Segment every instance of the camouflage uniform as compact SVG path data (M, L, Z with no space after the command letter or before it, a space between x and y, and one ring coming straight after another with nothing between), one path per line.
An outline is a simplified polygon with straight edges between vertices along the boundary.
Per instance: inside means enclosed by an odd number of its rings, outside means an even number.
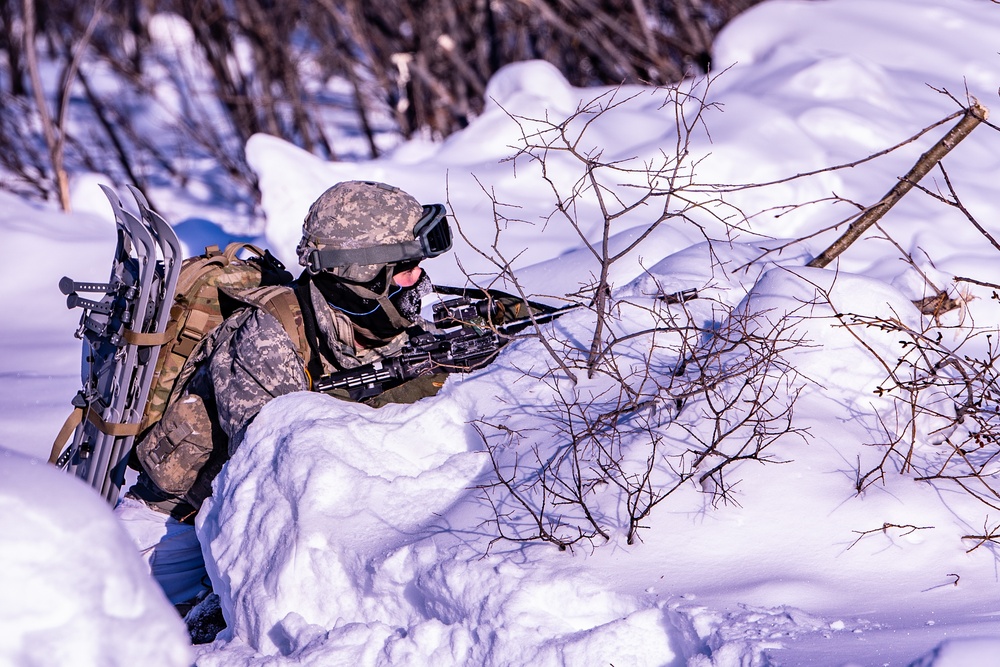
M135 510L139 500L173 526L177 522L190 524L205 498L211 494L211 482L242 443L248 426L266 403L277 396L310 389L305 356L279 320L264 308L254 307L250 299L247 306L237 310L200 343L181 371L180 392L165 409L163 416L138 442L135 453L142 470L119 514ZM421 206L408 195L386 185L369 183L347 188L334 186L314 203L305 221L303 240L299 247L300 260L306 267L309 253L332 242L315 231L334 208L342 227L334 230L342 247L361 248L413 241L413 225L420 216ZM379 346L357 351L355 332L369 333L333 304L317 285L303 275L315 320L322 374L348 369L397 353L409 336L404 332L379 342ZM436 392L442 377L417 379L388 391L367 402L377 407L390 402L411 402ZM384 270L391 276L392 266L374 265L339 266L328 273L354 282L370 281ZM386 295L388 286L381 295L362 289L402 324L413 325L413 313L404 318ZM432 290L427 274L405 292L418 313L420 296ZM376 214L386 215L386 202L398 205L400 213L386 231L386 221L374 218ZM190 578L171 599L176 604L192 591ZM204 572L203 562L189 564L196 581ZM137 536L136 543L151 553L160 546L154 538L147 547ZM150 561L152 573L159 581L154 557ZM197 552L197 541L192 542L189 551ZM174 576L175 564L165 564ZM150 532L148 524L135 530ZM186 539L194 540L193 529Z
M199 345L181 373L184 390L166 409L162 419L145 434L135 448L143 471L130 493L181 520L189 520L211 492L211 482L242 442L247 426L266 403L277 396L310 389L305 358L277 318L259 308L247 307L230 316ZM422 208L408 195L390 186L375 183L353 188L341 184L326 191L310 208L298 254L305 265L308 252L335 241L340 248L355 249L410 241ZM323 374L353 368L397 352L407 339L405 332L380 342L380 346L358 352L355 343L356 322L328 302L314 282L308 282L308 293L316 323ZM433 391L433 385L426 379L372 401L376 406L391 402L410 402ZM371 281L386 267L382 265L352 265L331 270L337 277L360 282ZM324 233L323 216L330 216L332 208L341 222L334 231L339 237L332 241ZM407 292L416 298L415 311L419 312L419 297L431 290L430 282L425 273L418 284ZM387 204L399 208L398 219L385 221Z
M168 406L163 417L139 442L136 450L144 469L131 493L182 520L192 515L211 492L211 481L242 441L247 426L266 403L277 396L310 389L304 361L292 340L277 319L261 309L246 308L230 317L211 334L191 357L185 370L192 371L179 398ZM333 360L322 358L324 373L351 368L397 352L407 338L402 334L380 348L356 353L351 323L347 316L328 307L316 288L311 286L310 291L317 319L318 333L337 357Z

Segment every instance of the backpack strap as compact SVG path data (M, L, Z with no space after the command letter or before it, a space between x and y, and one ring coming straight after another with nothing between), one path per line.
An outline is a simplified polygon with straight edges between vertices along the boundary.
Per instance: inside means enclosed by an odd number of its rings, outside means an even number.
M322 361L324 355L331 359L335 358L321 342L318 332L319 328L310 293L310 282L307 277L293 284L294 292L299 304L300 310L303 315L304 333L311 352L310 364L307 365L307 371L310 376L310 390L312 387L312 378L322 376L324 371Z
M294 290L285 287L271 286L258 289L260 294L261 306L279 321L294 343L300 355L305 361L308 368L312 355L311 348L306 337L304 319L304 315Z
M176 288L176 294L181 295L188 294L196 284L204 281L212 266L226 267L236 259L239 252L245 249L258 257L264 257L265 251L254 245L247 243L233 242L228 245L223 252L217 245L207 246L203 255L198 256L187 259L179 281Z
M292 341L303 360L308 371L312 362L313 354L307 336L303 312L294 290L285 286L268 286L264 287L239 290L230 290L223 288L219 290L220 303L227 298L232 301L228 304L222 304L224 312L240 305L246 305L258 308L272 315L280 324Z
M176 289L177 298L184 300L188 310L186 318L179 322L173 316L167 331L168 340L177 339L177 353L187 358L210 329L214 327L213 316L213 308L199 296L211 278L213 268L229 266L238 249L233 247L241 244L231 244L223 254L217 246L208 246L203 255L185 259Z
M262 258L266 255L266 251L251 243L232 242L220 253L225 259L227 264L236 259L238 253L243 250L247 250L256 256ZM210 254L213 249L218 253L218 246L211 246L206 248L206 254Z

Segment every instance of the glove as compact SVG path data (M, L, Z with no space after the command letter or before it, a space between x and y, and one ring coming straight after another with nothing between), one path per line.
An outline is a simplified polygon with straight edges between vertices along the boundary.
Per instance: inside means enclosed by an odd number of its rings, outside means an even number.
M493 307L490 319L494 325L499 325L523 319L529 316L530 310L528 304L524 301L515 297L508 297L497 297L492 300Z

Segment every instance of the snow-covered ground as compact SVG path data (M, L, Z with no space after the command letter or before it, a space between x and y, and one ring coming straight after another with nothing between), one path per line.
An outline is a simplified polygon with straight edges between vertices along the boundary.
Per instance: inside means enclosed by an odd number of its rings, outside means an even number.
M939 469L969 428L925 415L917 424L905 473L894 455L859 495L858 478L878 466L897 432L907 437L907 407L879 388L904 349L900 328L936 325L911 304L930 293L925 277L964 302L941 319L941 345L955 347L971 332L997 330L1000 308L991 287L951 281L954 275L1000 284L999 252L958 210L915 190L827 269L803 268L838 232L816 233L881 198L956 119L875 161L787 181L787 177L850 163L893 146L959 109L968 92L988 107L1000 105L1000 6L987 0L772 0L740 16L718 39L714 59L719 75L686 86L712 105L690 135L691 197L701 203L719 196L718 184L776 183L725 192L725 204L669 221L613 266L614 333L624 338L675 317L721 332L774 333L793 344L754 392L776 390L770 409L795 404L789 432L768 445L763 457L727 468L728 498L722 503L692 477L653 509L630 544L622 496L613 485L596 485L585 498L605 533L562 550L547 542L496 539L532 533L532 517L500 490L482 488L496 478L486 449L530 498L531 470L560 459L572 442L559 410L594 416L617 407L607 374L569 381L536 340L515 341L488 370L451 378L437 397L377 411L316 394L282 396L263 409L198 520L199 534L230 626L213 644L187 648L172 611L150 586L104 505L87 500L84 486L25 456L44 459L78 385L77 319L55 287L60 277L103 280L114 242L109 210L92 175L78 177L72 216L0 193L2 338L0 451L0 662L16 665L149 664L225 667L320 665L914 665L942 667L997 664L1000 645L998 554L991 543L968 538L996 529L1000 511L950 482L917 480ZM436 283L463 284L468 271L486 281L491 265L469 245L488 250L495 240L494 199L509 218L494 251L510 258L521 283L538 298L563 299L589 281L598 264L566 221L552 217L553 197L536 161L505 161L524 145L521 131L570 117L581 103L605 104L580 143L628 166L654 165L677 150L675 111L663 89L573 89L545 63L521 63L499 73L489 85L494 102L469 128L441 143L410 143L377 162L330 164L269 136L255 136L246 148L264 193L265 244L290 265L302 218L313 198L335 181L362 178L395 183L425 202L448 201L464 235L454 252L425 263ZM644 464L654 443L661 455L650 479L666 489L677 464L717 425L703 396L677 407L651 384L669 384L682 355L676 333L628 337L616 350L618 368L638 370L647 404L597 427L596 442L617 448L623 468ZM1000 134L984 123L943 161L948 175L971 215L996 237ZM185 220L188 203L161 191L156 199L193 252L218 230L211 209ZM610 246L622 249L658 216L660 198L616 222ZM560 318L550 330L554 341L588 344L594 316L582 309ZM564 195L580 175L579 164L550 152L546 173ZM585 526L577 505L545 509L558 537ZM603 219L592 199L580 202L575 217L589 241L598 242ZM701 299L667 307L654 296L693 287ZM636 198L635 173L607 181L623 198ZM843 313L896 325L842 327ZM919 405L953 406L956 397L927 392ZM738 348L717 358L738 365L749 356ZM961 349L988 355L985 335ZM747 415L750 403L738 403L725 420ZM944 187L938 170L921 184Z

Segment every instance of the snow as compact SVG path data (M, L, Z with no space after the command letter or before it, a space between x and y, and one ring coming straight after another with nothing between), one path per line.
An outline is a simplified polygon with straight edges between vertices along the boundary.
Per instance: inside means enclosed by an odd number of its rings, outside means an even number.
M80 484L42 466L79 383L76 320L56 288L59 277L102 280L115 238L96 174L75 174L71 216L0 193L2 346L0 503L6 511L0 532L0 662L15 664L154 664L223 667L335 665L917 665L924 667L994 664L1000 645L998 559L994 544L967 538L995 528L997 511L952 484L916 480L944 464L953 402L943 390L926 391L907 472L896 457L858 493L859 477L883 461L886 439L908 426L912 409L881 389L896 360L916 361L897 329L843 325L841 313L916 328L931 322L911 303L932 293L920 273L957 296L953 275L1000 283L996 251L956 209L912 191L871 231L825 270L804 266L836 236L822 230L880 199L954 121L877 160L808 177L785 179L883 151L955 112L966 92L993 107L1000 84L1000 8L986 0L771 0L738 17L719 38L714 56L718 77L685 84L714 104L689 137L700 211L669 221L613 265L614 332L623 338L672 321L695 322L718 333L703 350L735 336L751 341L716 356L719 372L758 360L752 394L776 397L758 428L775 430L789 413L791 430L720 476L681 484L643 517L632 541L620 487L595 486L587 504L607 536L578 540L565 550L531 538L539 524L495 479L487 446L527 499L539 497L529 472L548 460L570 479L566 410L582 419L619 407L611 378L578 370L572 383L535 339L515 341L487 370L450 378L436 398L374 410L316 394L282 396L264 407L197 520L200 538L229 626L214 643L191 648L104 506ZM262 187L266 223L259 241L292 266L302 217L311 201L334 181L360 178L389 181L427 202L448 201L464 235L453 252L425 263L436 283L463 284L468 271L486 283L497 269L469 244L490 250L495 234L493 196L506 217L493 252L513 260L518 279L536 297L557 302L589 282L598 264L575 230L551 214L554 199L536 161L509 161L526 133L595 103L608 108L588 127L583 144L629 165L655 164L677 144L675 116L663 89L574 89L547 63L510 65L490 81L488 108L464 131L440 143L412 142L380 160L330 164L270 136L254 136L245 149ZM657 389L686 381L679 333L664 331L631 337L616 349L615 363L649 402L617 421L622 471L643 471L652 442L671 465L750 408L717 416L704 394L678 408ZM943 162L967 209L994 235L1000 136L984 124ZM942 316L942 343L986 356L985 332L1000 325L1000 308L990 288L961 282L962 308ZM192 217L191 189L156 198L192 253L208 242L226 242L232 214L221 200ZM555 347L588 346L594 316L583 308L559 319L550 330ZM625 251L658 213L653 203L616 222L609 247ZM579 506L548 506L554 537L568 542L590 527ZM552 153L548 173L564 193L580 175L578 163ZM594 199L583 198L576 209L584 237L599 242L601 219ZM720 381L712 397L746 402L753 397L733 379ZM608 183L627 201L635 201L636 173L618 173ZM184 24L166 16L157 23L159 40L184 39ZM701 298L669 308L654 296L694 288ZM766 334L788 349L770 361L753 342ZM650 479L665 489L677 475L658 466ZM774 182L770 185L726 192L711 185ZM922 184L942 187L938 171ZM719 445L732 455L740 441Z
M107 509L107 505L83 483L38 460L0 448L0 512L4 516L0 555L0 590L4 591L0 612L0 656L6 665L103 665L124 667L143 664L177 667L191 664L192 652L186 645L187 630L157 585L151 580L131 541Z

